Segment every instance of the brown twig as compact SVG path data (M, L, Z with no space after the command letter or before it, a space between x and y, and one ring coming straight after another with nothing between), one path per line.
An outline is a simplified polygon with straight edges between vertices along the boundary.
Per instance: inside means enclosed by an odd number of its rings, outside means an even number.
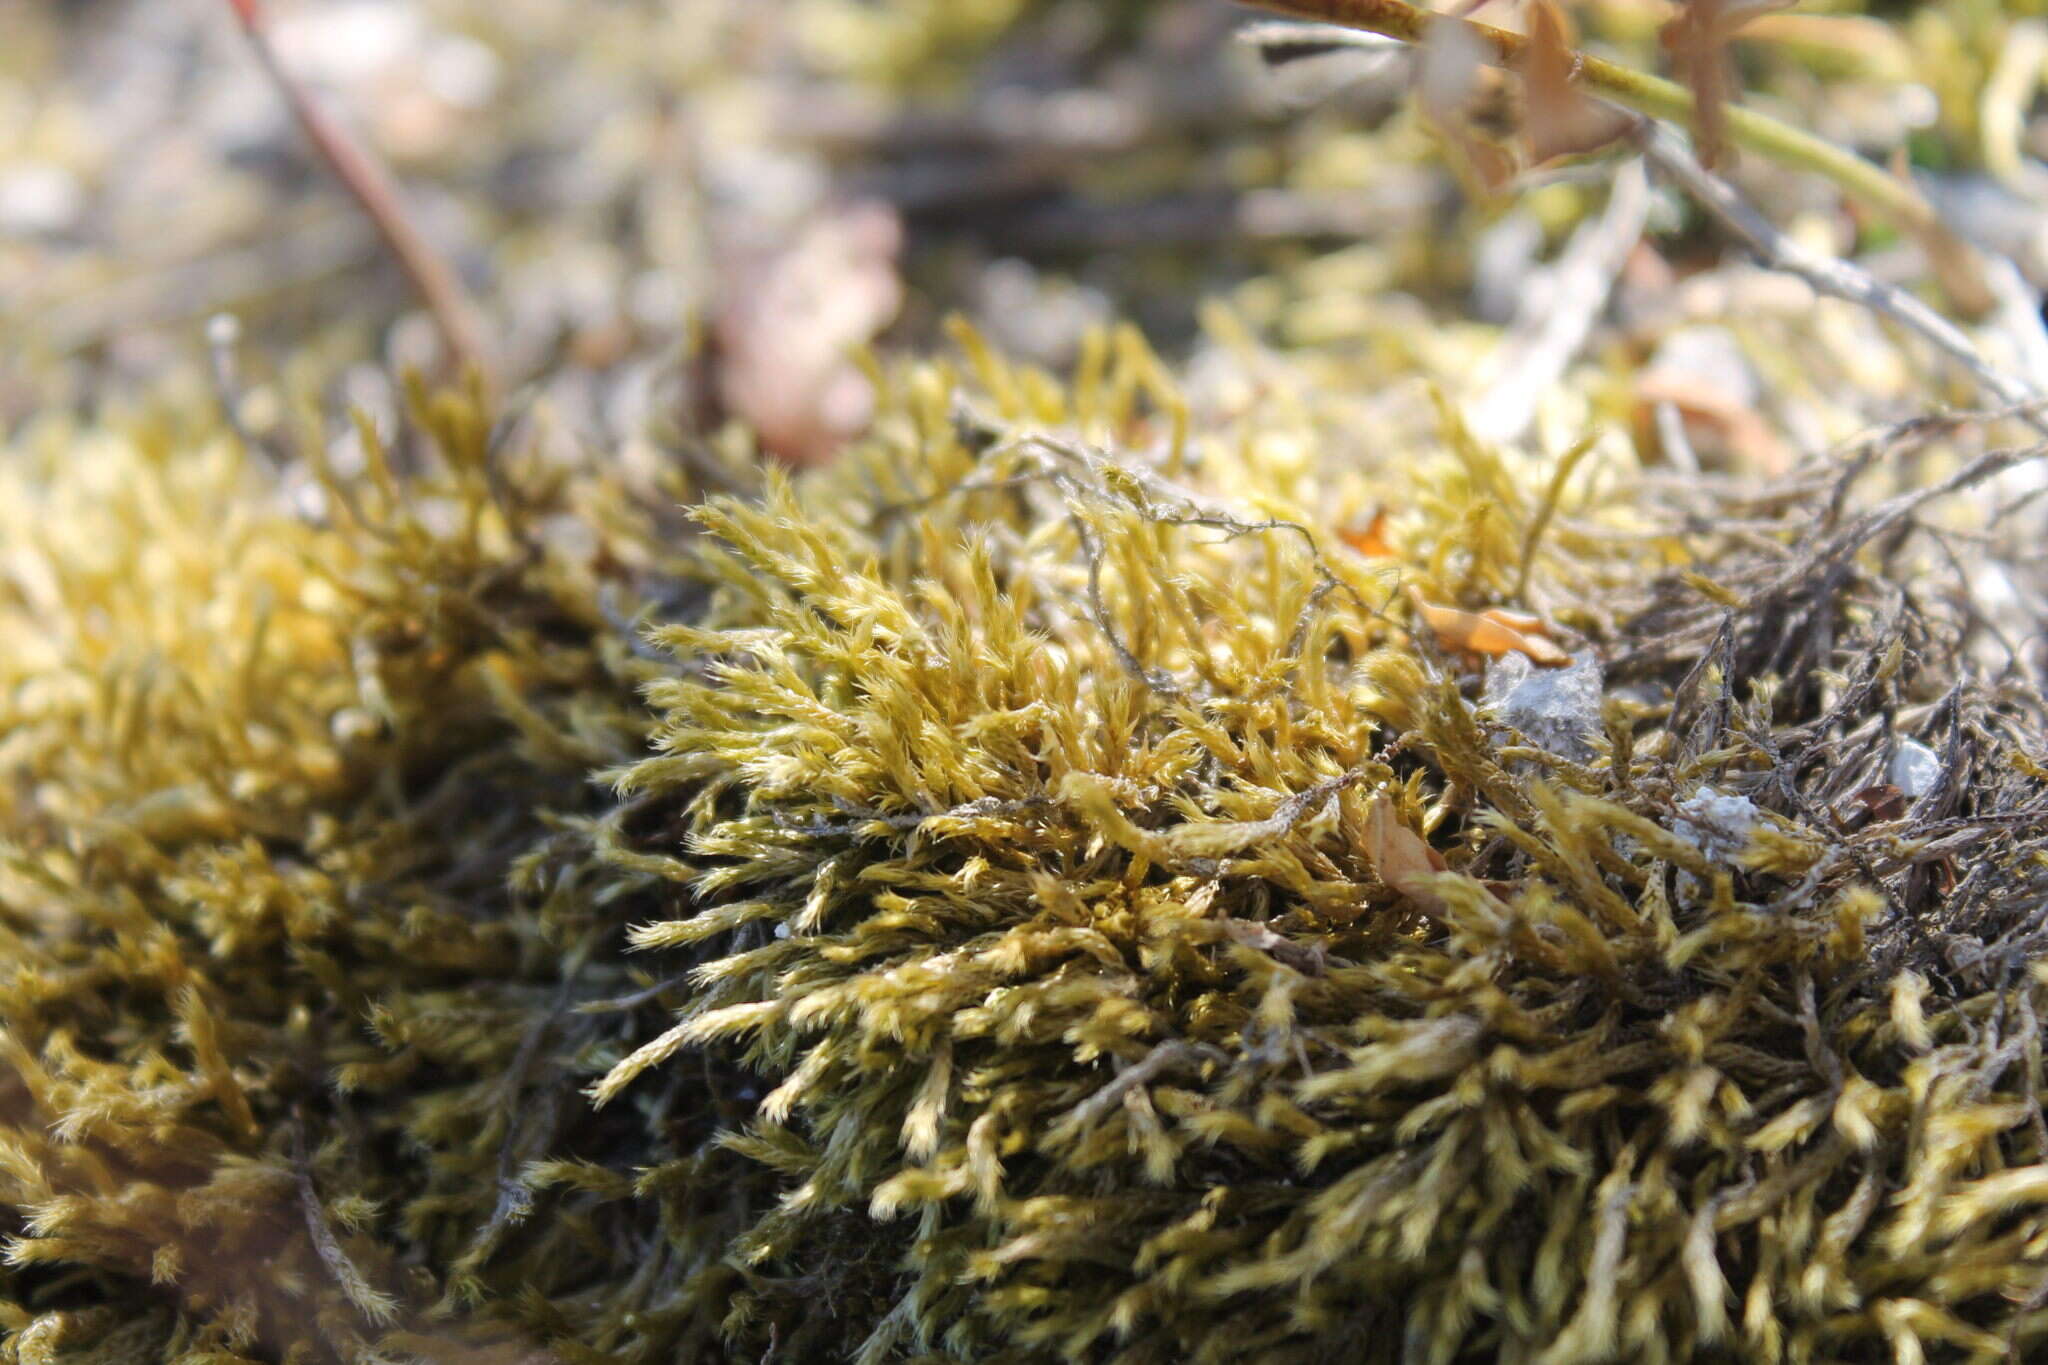
M263 69L289 105L299 125L323 161L371 221L434 320L452 362L492 379L476 308L453 270L416 227L393 180L373 154L324 111L284 66L270 40L267 20L258 0L227 0Z

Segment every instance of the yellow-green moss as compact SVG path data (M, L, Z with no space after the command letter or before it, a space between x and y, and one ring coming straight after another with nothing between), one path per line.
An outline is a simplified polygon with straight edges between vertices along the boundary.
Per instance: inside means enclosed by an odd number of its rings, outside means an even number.
M876 432L835 467L674 518L669 503L497 447L472 400L417 398L403 475L372 438L363 474L280 481L223 441L103 433L30 448L1 475L5 1080L0 1099L0 1202L15 1227L0 1291L13 1359L160 1358L694 1360L1833 1360L2030 1351L2048 1332L2032 1263L2048 1230L2037 1016L2048 977L2027 917L2040 892L2038 702L2017 682L1958 686L1954 621L1901 591L1869 544L1887 522L1779 502L1780 526L1727 536L1666 511L1602 450L1565 480L1482 447L1445 411L1438 447L1337 456L1299 405L1191 414L1135 337L1099 341L1072 385L1008 367L963 333L967 367L890 371ZM1415 619L1416 607L1536 609L1565 648L1603 660L1607 702L1566 754L1506 727L1474 660ZM1904 818L1855 816L1869 770L1908 737L1939 755L1949 792Z
M576 1127L558 1055L579 1043L562 1015L571 981L603 979L608 910L566 847L597 801L587 770L633 752L642 735L627 639L605 618L601 595L663 563L614 491L494 457L473 402L421 398L405 450L433 468L401 479L373 434L361 475L279 478L224 436L191 442L162 420L27 443L0 473L0 642L0 917L0 1048L5 1057L0 1197L11 1211L9 1347L20 1360L66 1358L60 1343L96 1334L51 1312L96 1302L163 1346L354 1358L381 1329L422 1329L434 1300L576 1283L599 1235L573 1212L509 1230L518 1165ZM583 530L559 536L556 521L580 509Z
M685 670L653 688L655 756L624 770L621 791L689 831L666 874L692 894L675 916L634 928L635 945L689 962L691 991L677 1018L596 1087L613 1104L706 1054L738 1058L768 1093L728 1146L776 1173L782 1196L735 1246L741 1264L814 1286L849 1218L904 1238L897 1297L847 1317L857 1359L1397 1360L1909 1359L1925 1342L1990 1356L2048 1331L2027 1249L2048 1231L2020 1168L2047 1158L2035 1094L2039 968L2021 947L1934 990L1881 876L1896 873L1903 834L1849 841L1820 794L1847 774L1804 771L1848 718L1769 685L1723 688L1713 658L1777 650L1810 689L1802 612L1832 619L1865 706L1931 701L1951 679L1885 643L1859 571L1818 588L1795 578L1690 608L1695 645L1646 668L1609 635L1614 677L1677 687L1672 704L1609 703L1598 761L1576 765L1499 731L1456 680L1464 665L1400 630L1390 577L1471 608L1504 601L1533 542L1530 595L1589 628L1655 571L1655 541L1600 535L1602 508L1574 507L1571 553L1534 538L1540 499L1451 426L1448 455L1399 480L1397 465L1269 471L1257 437L1114 454L1000 423L943 425L936 406L829 477L703 512L722 586L702 621L656 632ZM1356 559L1324 535L1366 487L1404 510L1394 562ZM1443 874L1390 872L1387 811L1449 858ZM1972 810L2030 808L2040 789L1990 780ZM1722 801L1757 812L1731 839L1696 824ZM2009 842L1984 854L2014 872L2036 856ZM744 1301L728 1327L762 1336Z

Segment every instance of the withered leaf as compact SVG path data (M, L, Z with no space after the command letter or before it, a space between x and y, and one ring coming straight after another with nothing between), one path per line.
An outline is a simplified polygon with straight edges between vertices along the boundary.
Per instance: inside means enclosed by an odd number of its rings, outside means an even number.
M1670 55L1680 80L1692 91L1695 100L1694 125L1695 152L1702 166L1713 170L1725 149L1726 107L1735 92L1728 46L1738 31L1757 17L1789 7L1795 0L1684 0L1679 13L1660 30L1660 38Z
M1584 154L1607 146L1626 136L1635 122L1627 113L1587 96L1575 81L1579 59L1571 48L1565 20L1553 0L1531 0L1529 39L1519 66L1525 89L1524 131L1532 163L1540 165L1555 158Z
M1493 655L1517 652L1544 666L1562 666L1570 663L1570 655L1545 636L1546 628L1539 618L1495 607L1476 613L1431 603L1412 587L1408 593L1420 617L1444 648Z
M1433 847L1401 823L1390 799L1383 795L1370 802L1366 815L1364 852L1383 883L1431 912L1440 908L1441 902L1434 892L1431 877L1448 869L1447 863Z
M1481 613L1484 617L1524 634L1548 635L1548 627L1541 617L1531 613L1518 612L1504 607L1492 607Z
M1885 823L1902 818L1908 809L1908 802L1903 792L1897 785L1887 782L1866 787L1852 794L1838 818L1844 829L1852 831L1870 823Z

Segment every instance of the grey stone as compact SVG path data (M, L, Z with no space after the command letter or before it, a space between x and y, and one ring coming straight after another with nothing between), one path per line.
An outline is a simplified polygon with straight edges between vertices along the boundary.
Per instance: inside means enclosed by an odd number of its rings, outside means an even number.
M1761 810L1746 797L1704 786L1677 806L1682 818L1674 822L1672 832L1692 844L1713 861L1731 863L1747 847L1754 832L1764 820Z
M1594 741L1602 734L1603 676L1597 659L1589 653L1576 657L1568 667L1541 668L1519 653L1508 653L1489 663L1483 700L1499 721L1516 729L1533 744L1573 762L1588 763L1599 755Z

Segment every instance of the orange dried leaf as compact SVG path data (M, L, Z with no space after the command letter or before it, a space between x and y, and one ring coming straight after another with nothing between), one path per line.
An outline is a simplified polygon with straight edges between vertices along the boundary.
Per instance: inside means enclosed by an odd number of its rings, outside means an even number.
M1571 49L1565 21L1553 0L1532 0L1528 41L1519 68L1525 87L1524 129L1532 162L1539 165L1558 157L1586 154L1611 144L1626 136L1635 122L1628 114L1588 97L1575 82L1579 59Z
M1518 630L1500 621L1490 613L1481 613L1480 618L1486 628L1487 644L1481 647L1481 652L1497 654L1513 651L1522 653L1536 663L1549 667L1561 667L1570 664L1570 655L1541 634ZM1492 645L1497 639L1498 647Z
M1571 662L1568 654L1545 637L1546 625L1523 614L1495 608L1478 614L1430 603L1411 587L1410 596L1419 615L1443 648L1493 655L1517 652L1544 666L1561 666Z
M1384 507L1375 510L1367 525L1361 528L1353 526L1338 529L1339 540L1359 554L1371 557L1391 557L1394 552L1385 539L1385 530L1388 518Z
M1525 635L1532 634L1548 636L1550 627L1542 618L1533 614L1513 611L1507 608L1495 607L1486 609L1482 615Z

